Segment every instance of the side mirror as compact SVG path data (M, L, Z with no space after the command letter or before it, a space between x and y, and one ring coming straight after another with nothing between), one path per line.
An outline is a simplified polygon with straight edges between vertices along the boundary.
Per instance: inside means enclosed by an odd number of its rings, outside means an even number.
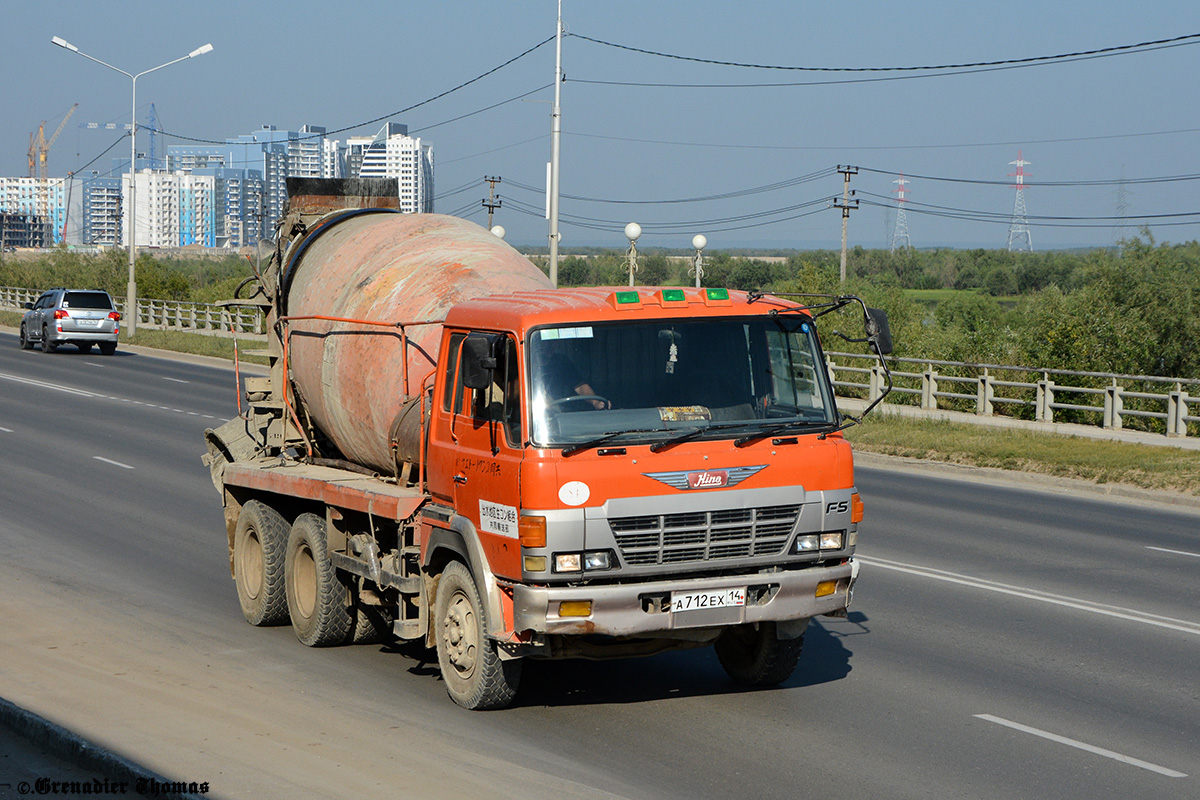
M881 355L890 355L893 351L893 345L886 311L880 309L867 307L864 324L868 338L875 346Z
M465 387L472 389L484 389L491 385L493 378L493 373L497 364L496 358L491 353L491 343L488 338L480 335L469 335L463 342L461 352L461 364L462 382Z
M25 302L23 305L25 309L29 310L33 310L34 304L31 302Z

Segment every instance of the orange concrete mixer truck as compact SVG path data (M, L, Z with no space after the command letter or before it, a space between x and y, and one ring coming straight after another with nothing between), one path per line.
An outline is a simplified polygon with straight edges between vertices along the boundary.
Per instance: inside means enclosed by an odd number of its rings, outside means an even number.
M223 502L232 575L245 619L255 625L291 624L305 646L328 646L396 637L433 647L452 700L471 710L505 707L517 693L523 660L630 657L711 645L732 680L745 685L779 684L793 674L810 618L845 614L858 570L853 557L863 510L843 429L858 420L839 413L815 324L821 315L849 306L861 307L865 341L881 359L891 348L886 315L851 296L804 296L803 301L716 288L635 287L556 289L536 266L484 227L447 215L398 213L395 182L289 180L290 203L272 260L229 303L259 305L267 317L269 376L245 378L241 416L206 434L206 461Z

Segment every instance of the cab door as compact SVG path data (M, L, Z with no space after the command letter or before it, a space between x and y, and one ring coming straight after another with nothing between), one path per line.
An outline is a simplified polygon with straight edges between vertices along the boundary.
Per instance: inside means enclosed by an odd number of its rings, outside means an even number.
M472 523L493 573L518 579L521 575L518 524L520 509L520 469L522 456L523 418L516 342L511 335L491 331L450 332L446 366L440 385L441 394L431 436L428 472L431 491L448 495L457 513ZM472 358L485 348L489 365L486 386L471 385Z

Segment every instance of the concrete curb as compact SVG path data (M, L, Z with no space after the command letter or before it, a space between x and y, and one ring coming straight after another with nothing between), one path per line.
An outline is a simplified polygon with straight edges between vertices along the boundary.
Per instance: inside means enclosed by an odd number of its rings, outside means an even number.
M91 771L112 781L127 781L134 790L124 794L147 795L174 800L207 800L207 796L169 790L176 783L140 765L86 740L71 731L0 697L0 724L35 744L49 748L58 756L71 762L83 770ZM24 794L42 794L34 789ZM140 785L146 788L142 792L136 788Z

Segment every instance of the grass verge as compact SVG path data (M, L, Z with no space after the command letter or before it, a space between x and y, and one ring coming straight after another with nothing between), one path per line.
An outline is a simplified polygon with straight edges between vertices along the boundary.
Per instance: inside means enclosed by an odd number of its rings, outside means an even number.
M847 430L845 436L857 450L922 459L1088 480L1099 484L1118 483L1156 490L1167 490L1200 496L1200 451L1099 440L1022 430L908 418L895 415L871 415L860 425Z

